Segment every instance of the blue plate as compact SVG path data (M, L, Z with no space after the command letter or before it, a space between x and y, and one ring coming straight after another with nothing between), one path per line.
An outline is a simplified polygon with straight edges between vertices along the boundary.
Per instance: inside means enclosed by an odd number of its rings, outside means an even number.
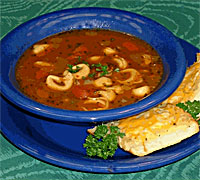
M155 43L158 39L152 38L145 32L142 33L139 23L142 27L144 22L137 18L138 16L131 13L115 10L111 10L115 15L115 21L110 20L111 15L104 12L110 12L110 9L92 8L84 9L80 12L76 9L77 12L76 19L73 13L74 9L67 11L61 11L58 13L52 13L32 20L20 26L3 38L2 43L2 58L4 61L2 72L4 75L1 82L2 86L1 109L1 132L9 141L21 150L37 159L60 167L82 171L102 173L115 173L134 172L141 171L163 166L170 163L174 162L187 156L199 149L199 134L196 135L176 145L156 152L144 157L136 157L120 149L119 148L114 157L107 160L87 157L85 150L82 146L87 135L86 129L93 127L91 123L82 124L80 119L73 115L60 110L55 111L56 117L61 119L59 124L57 119L49 115L43 116L49 108L44 108L41 113L42 105L35 106L35 102L25 99L13 86L10 82L14 83L14 72L12 68L23 51L35 42L49 35L66 30L84 28L91 28L97 25L100 28L111 28L123 31L125 30L129 31L129 26L133 27L135 34L139 37L147 39L150 44ZM170 36L173 43L170 45L170 53L166 53L165 59L169 59L172 69L176 67L183 67L177 69L173 77L178 77L177 73L184 74L185 62L185 55L191 66L196 59L195 54L199 50L186 42L175 37L168 30L149 19L143 18L151 24L149 31L153 30L157 26L165 33L169 35L165 37L163 41L168 41ZM158 97L152 96L154 100L149 108L164 100L166 96L159 97L164 93L157 93ZM172 58L172 49L176 49L179 53L178 58L183 58L183 63L175 64L176 56ZM171 94L176 89L182 78L176 78L176 82L171 90ZM117 114L115 110L111 110L114 119L121 118L124 114ZM88 121L88 114L92 118L97 118L83 111L84 117L82 120ZM100 113L107 117L100 117L107 121L110 114L105 114L102 110ZM160 53L167 48L155 47ZM73 117L73 121L66 121L67 116ZM100 21L94 18L99 12ZM138 113L137 107L135 111L131 111L127 116L131 113ZM34 110L27 111L33 104ZM124 16L117 16L116 13L122 13ZM101 122L103 119L97 119L96 122ZM27 38L21 38L25 33ZM85 10L90 13L82 14ZM87 24L87 18L91 19ZM146 100L142 104L146 106ZM26 106L24 107L24 101L26 101ZM78 21L77 18L84 19ZM74 26L69 26L71 22ZM9 84L9 88L5 85ZM159 36L160 33L156 32Z
M35 158L59 167L81 171L101 173L116 173L135 172L157 168L177 161L191 154L199 149L200 143L200 133L197 134L185 140L180 143L143 157L136 157L120 149L118 149L114 157L107 160L87 157L85 150L82 146L87 135L86 130L91 127L82 125L80 126L69 124L62 124L39 119L31 114L28 114L9 102L3 97L1 97L1 110L2 114L1 129L3 135L14 145L21 150ZM188 43L179 39L180 42L184 50L186 56L189 61L189 65L193 64L196 58L196 54L199 50Z

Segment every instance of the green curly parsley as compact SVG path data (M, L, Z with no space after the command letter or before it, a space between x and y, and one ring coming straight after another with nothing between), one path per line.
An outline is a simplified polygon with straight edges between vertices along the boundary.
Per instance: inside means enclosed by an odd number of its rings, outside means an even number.
M175 105L181 108L185 111L189 113L195 120L198 120L199 119L198 115L200 114L200 101L194 100L193 102L189 101L188 101L184 103L179 103ZM200 124L200 121L197 122Z
M101 158L106 159L110 156L111 158L114 154L118 147L118 137L122 137L121 138L126 134L120 132L119 128L116 126L110 126L108 130L108 127L105 125L99 125L94 133L94 135L88 135L86 139L84 144L83 145L85 149L86 147L86 152L88 156L96 156Z
M76 66L76 69L73 69L73 65L69 64L67 64L67 65L69 69L68 70L70 73L74 73L78 72L81 68L78 66Z
M94 69L98 72L102 72L100 74L101 77L109 73L108 70L108 66L107 65L103 65L100 63L96 64L92 64L91 67L92 68L96 68Z

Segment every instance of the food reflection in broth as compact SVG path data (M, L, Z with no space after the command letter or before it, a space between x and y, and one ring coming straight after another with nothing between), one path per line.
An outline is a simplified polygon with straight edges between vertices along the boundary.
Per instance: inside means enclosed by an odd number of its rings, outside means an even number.
M74 30L61 33L48 37L38 42L25 51L17 63L16 68L16 78L21 91L30 98L40 103L58 108L82 111L111 109L131 104L136 102L152 93L160 83L163 72L163 66L161 58L155 50L147 43L133 36L119 32L108 30L101 30L97 29L93 30L86 29L82 30Z

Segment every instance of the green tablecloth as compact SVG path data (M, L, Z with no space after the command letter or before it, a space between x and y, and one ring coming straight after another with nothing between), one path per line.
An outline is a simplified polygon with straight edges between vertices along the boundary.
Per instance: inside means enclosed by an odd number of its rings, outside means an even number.
M177 36L183 39L197 47L200 48L200 0L0 0L1 14L1 38L14 28L22 23L40 15L58 10L79 7L105 7L116 8L133 12L140 14L155 20L166 27ZM103 179L122 180L120 179L129 180L159 180L163 179L170 180L196 180L200 179L200 173L199 162L200 160L199 151L179 161L169 165L159 168L147 171L134 173L122 174L96 174L73 171L56 167L45 163L35 159L22 152L12 145L1 135L0 138L0 179L5 180L7 179L12 180L57 180L85 179L90 180L90 179L97 180Z

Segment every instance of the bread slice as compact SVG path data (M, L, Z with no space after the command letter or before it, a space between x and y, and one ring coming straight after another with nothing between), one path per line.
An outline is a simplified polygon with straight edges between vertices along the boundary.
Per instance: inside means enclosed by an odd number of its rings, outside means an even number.
M197 53L197 61L187 69L185 76L182 82L175 92L167 99L161 103L165 104L168 103L172 104L176 104L180 102L185 102L189 100L192 101L196 100L200 100L200 53Z
M121 132L125 133L124 137L119 139L119 146L126 151L128 151L133 154L139 156L143 156L163 148L176 144L189 137L199 132L199 125L190 115L174 105L169 104L164 107L156 107L152 109L137 116L133 116L131 117L117 122Z

